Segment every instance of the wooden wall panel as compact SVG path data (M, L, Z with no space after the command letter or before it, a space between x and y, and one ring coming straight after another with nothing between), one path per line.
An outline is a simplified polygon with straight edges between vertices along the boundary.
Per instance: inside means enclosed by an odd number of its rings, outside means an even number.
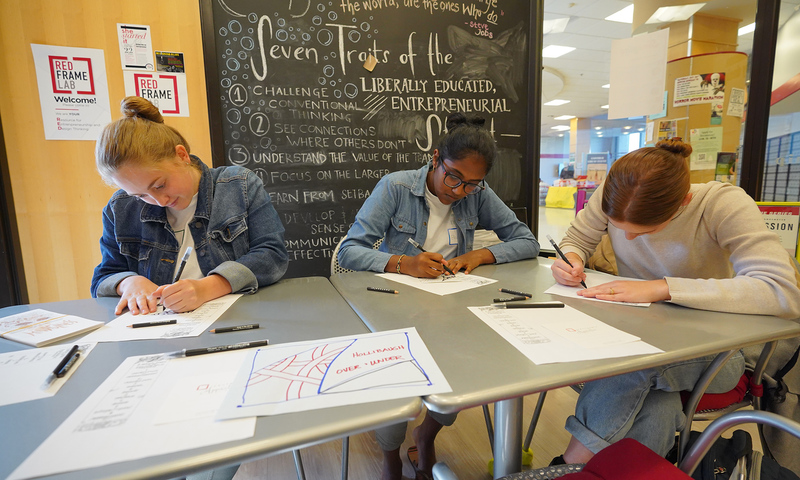
M154 49L184 52L186 67L190 117L166 117L166 122L179 130L189 141L192 151L210 165L212 161L208 127L208 115L200 28L199 3L195 0L141 0L134 2L91 0L5 0L0 3L0 114L3 120L10 175L17 217L22 254L30 303L88 298L92 270L100 260L99 239L102 231L101 212L114 190L102 182L94 166L94 141L46 141L44 135L31 43L100 49L104 50L112 119L120 118L118 103L125 95L116 29L117 22L150 25Z

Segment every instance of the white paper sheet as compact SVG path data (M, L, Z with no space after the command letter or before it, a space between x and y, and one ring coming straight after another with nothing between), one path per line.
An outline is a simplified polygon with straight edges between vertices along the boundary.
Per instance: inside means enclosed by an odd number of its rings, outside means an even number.
M171 359L164 355L150 355L129 357L9 476L7 480L17 480L83 469L227 442L253 436L256 418L244 418L236 420L214 421L213 417L205 416L159 425L154 424L157 414L173 389L183 379L202 375L215 380L220 373L227 372L229 378L233 378L244 356L244 350L191 357Z
M0 406L54 396L74 373L96 345L95 343L79 342L69 344L16 351L0 354L0 384L5 385L0 391ZM46 381L55 368L75 344L79 345L81 355L75 362L64 377L55 379L47 385Z
M415 329L406 329L334 338L309 342L283 344L250 350L216 418L220 419L254 415L271 415L391 399L450 392L451 388L428 351Z
M556 283L544 292L544 293L578 299L618 304L622 305L642 307L649 307L651 303L647 302L635 303L637 302L622 302L603 300L590 297L585 297L577 295L578 291L583 290L583 286L573 287L567 286ZM587 287L591 287L614 281L641 281L641 279L623 277L608 275L603 273L591 272L585 272L587 276L585 282Z
M381 277L435 294L442 296L497 282L497 280L470 274L468 275L462 272L458 272L455 276L442 276L435 278L418 278L400 274L391 273L375 274Z
M101 328L83 338L87 341L100 342L127 341L132 340L187 337L198 336L208 329L242 294L231 294L209 301L191 312L175 313L167 310L162 313L153 313L145 315L134 315L128 312L109 322ZM159 321L177 319L177 324L138 328L129 328L128 325L138 323Z
M491 307L469 307L470 311L482 320L533 362L539 364L601 359L662 352L662 350L643 342L639 338L610 326L566 305L563 309L503 309Z
M669 42L669 28L636 36L631 38L612 41L611 48L609 100L608 120L654 114L662 110L664 86L664 79L666 75L667 53Z

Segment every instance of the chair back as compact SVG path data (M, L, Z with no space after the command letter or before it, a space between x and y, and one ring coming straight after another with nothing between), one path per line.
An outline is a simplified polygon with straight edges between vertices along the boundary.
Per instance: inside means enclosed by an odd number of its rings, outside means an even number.
M332 253L330 274L333 275L341 273L348 273L354 271L340 266L338 260L338 253L342 242L348 237L344 236L339 242ZM373 249L377 250L380 246L382 244L383 238L381 238L374 243L372 247Z

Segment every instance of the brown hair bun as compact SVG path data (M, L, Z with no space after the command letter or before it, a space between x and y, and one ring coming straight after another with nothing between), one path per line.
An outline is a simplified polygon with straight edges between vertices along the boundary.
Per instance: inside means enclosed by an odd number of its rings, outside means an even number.
M693 150L690 144L684 143L681 139L676 137L663 140L656 143L655 147L663 149L676 154L680 155L685 158L689 157Z
M122 99L120 108L123 116L127 118L136 117L163 124L164 123L164 119L157 107L143 98L135 96L130 96Z

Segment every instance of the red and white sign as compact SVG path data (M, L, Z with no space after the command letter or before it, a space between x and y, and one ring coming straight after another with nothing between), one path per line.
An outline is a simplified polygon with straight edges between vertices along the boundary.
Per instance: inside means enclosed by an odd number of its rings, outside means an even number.
M798 233L800 225L800 204L789 204L791 203L780 204L765 202L758 202L758 206L768 228L779 236L782 244L792 256L797 255Z
M156 106L164 116L189 116L187 91L185 74L174 73L141 72L129 71L124 71L125 89L127 95L139 96L148 100Z
M103 50L31 44L37 76L44 128L45 138L49 140L96 140L102 129L111 119Z

